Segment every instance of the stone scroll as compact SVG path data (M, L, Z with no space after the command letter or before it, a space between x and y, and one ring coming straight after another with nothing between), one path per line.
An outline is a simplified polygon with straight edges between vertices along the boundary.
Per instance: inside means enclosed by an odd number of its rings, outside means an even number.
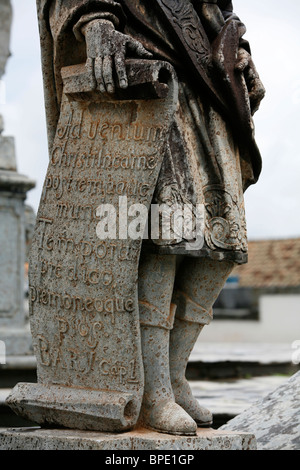
M177 82L172 67L165 62L145 61L127 61L129 88L112 97L98 93L93 75L84 65L63 68L64 91L60 117L39 208L31 254L30 271L30 314L34 348L38 364L38 384L18 384L7 402L16 412L38 423L101 431L122 431L132 428L138 420L143 392L143 371L140 340L137 283L142 231L139 237L130 236L131 223L136 225L138 204L149 209L165 151L169 129L177 101Z

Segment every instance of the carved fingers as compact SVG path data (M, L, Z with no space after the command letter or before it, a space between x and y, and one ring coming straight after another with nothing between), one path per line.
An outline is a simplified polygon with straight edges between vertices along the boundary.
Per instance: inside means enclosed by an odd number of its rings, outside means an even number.
M237 71L243 72L249 65L251 59L251 55L245 50L246 49L240 48L238 54L236 66L235 65Z
M119 50L118 52L112 55L107 55L103 57L97 57L95 60L95 68L94 66L95 75L100 92L104 93L106 92L111 94L115 92L116 86L123 89L127 88L128 84L125 61L125 51Z
M132 52L133 53L137 56L141 58L148 58L148 59L152 58L152 54L144 48L144 46L138 41L128 36L126 37L128 38L126 42L128 51Z
M115 67L116 72L118 79L120 88L125 89L127 88L128 84L125 62L125 55L121 52L117 52L114 57Z
M93 63L94 72L98 87L100 92L113 94L117 88L126 89L128 86L128 81L126 69L126 58L128 55L151 59L153 55L147 51L140 42L126 35L115 30L111 22L102 20L96 20L85 26L83 30L86 39L87 47L87 66L90 67Z
M239 51L238 56L236 67L236 70L244 74L245 79L249 93L249 97L251 106L252 114L254 114L258 109L261 102L265 95L265 89L263 84L261 81L251 56L247 51L241 48Z
M249 94L250 101L251 105L251 109L253 114L258 110L261 102L265 95L266 91L264 86L259 77L257 75L251 82L251 88Z
M99 91L102 93L106 92L111 94L115 92L116 86L122 88L127 88L128 84L125 63L125 55L120 52L113 56L111 55L107 55L103 57L100 56L94 59L94 71Z
M105 55L102 61L102 83L104 83L107 92L112 94L115 90L115 88L113 76L113 60L112 56L107 55L106 57Z
M107 90L106 89L103 77L103 71L102 73L103 67L103 60L101 57L97 57L94 61L94 71L98 87L101 92L105 92Z
M152 55L140 43L134 40L129 37L117 32L115 32L113 40L114 41L114 45L109 54L102 57L97 57L95 61L95 74L98 85L101 92L107 92L111 94L115 92L116 87L123 89L128 88L128 81L126 69L126 58L129 52L130 52L139 57L151 59Z

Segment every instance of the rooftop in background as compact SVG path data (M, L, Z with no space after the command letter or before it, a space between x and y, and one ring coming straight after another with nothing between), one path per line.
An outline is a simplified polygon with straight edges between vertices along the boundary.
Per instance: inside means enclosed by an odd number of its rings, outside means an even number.
M300 238L292 239L255 241L249 242L249 260L248 264L237 267L232 275L239 277L239 286L263 288L278 287L296 287L300 286Z

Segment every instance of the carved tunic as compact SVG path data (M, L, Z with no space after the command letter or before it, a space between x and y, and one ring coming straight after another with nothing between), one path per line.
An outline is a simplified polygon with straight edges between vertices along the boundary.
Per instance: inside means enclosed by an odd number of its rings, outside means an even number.
M85 62L86 58L85 44L80 32L81 25L95 18L106 18L113 22L116 28L137 39L152 53L154 58L167 60L174 65L180 80L179 100L177 110L170 134L169 144L156 188L153 203L177 203L202 204L204 208L205 222L205 243L201 251L197 252L197 256L207 256L217 259L229 259L239 263L247 262L247 239L243 193L248 186L256 182L260 171L259 157L255 156L256 166L236 139L232 127L218 110L205 91L197 81L192 71L186 67L186 57L179 48L174 31L160 13L156 0L122 0L118 1L106 0L38 0L42 47L43 65L49 141L50 147L54 136L59 113L59 109L62 92L61 67ZM193 45L197 44L197 21L201 20L206 30L208 39L211 43L216 37L215 23L219 21L240 21L233 13L231 1L225 0L211 1L217 7L215 16L203 15L202 1L163 0L161 3L168 5L172 10L176 23L187 29ZM170 242L169 247L163 246L164 253L189 253ZM159 251L166 242L152 242L152 247ZM248 48L247 44L241 37L241 46Z

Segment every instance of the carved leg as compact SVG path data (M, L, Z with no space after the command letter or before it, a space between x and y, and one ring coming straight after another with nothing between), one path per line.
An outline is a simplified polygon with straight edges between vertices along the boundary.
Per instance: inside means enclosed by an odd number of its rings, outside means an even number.
M177 403L194 419L198 426L208 426L212 424L213 420L212 413L207 409L199 405L198 401L194 397L188 382L185 376L186 367L192 350L197 339L204 326L199 324L185 321L176 318L171 335L170 346L170 371L171 381L176 403Z
M216 300L228 277L234 266L232 262L220 262L203 259L192 259L186 258L181 265L175 282L176 286L172 300L177 306L175 322L170 337L170 374L172 386L176 402L194 419L199 426L206 426L212 424L212 415L210 411L200 406L198 402L194 397L185 375L189 357L196 342L204 326L209 324L212 319L212 307Z
M145 426L165 433L183 435L195 435L197 426L194 421L175 401L170 379L169 364L169 348L170 330L173 325L175 309L170 307L175 275L175 264L176 260L174 256L161 256L147 255L142 257L139 272L139 298L141 334L145 383L141 417L141 421Z

